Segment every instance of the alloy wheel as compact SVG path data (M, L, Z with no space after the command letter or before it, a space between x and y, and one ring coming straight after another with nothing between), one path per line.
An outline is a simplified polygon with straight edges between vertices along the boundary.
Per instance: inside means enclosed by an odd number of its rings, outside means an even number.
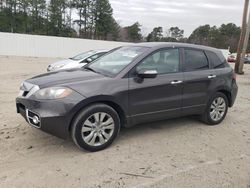
M225 113L226 109L226 103L224 98L222 97L218 97L214 99L210 107L210 116L213 121L220 121L223 117Z
M87 118L83 124L81 131L82 131L82 137L85 143L91 146L99 146L104 144L112 137L114 130L115 126L114 123L114 119L108 114L104 112L98 112L91 115Z

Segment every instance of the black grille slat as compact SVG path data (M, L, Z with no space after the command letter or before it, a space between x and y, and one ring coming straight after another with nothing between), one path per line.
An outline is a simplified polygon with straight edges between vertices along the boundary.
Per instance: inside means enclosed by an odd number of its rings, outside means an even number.
M30 92L28 91L24 91L22 96L26 97L25 96Z
M40 89L38 85L35 85L31 83L27 82L23 82L20 87L20 89L19 96L22 97L26 98L30 96Z

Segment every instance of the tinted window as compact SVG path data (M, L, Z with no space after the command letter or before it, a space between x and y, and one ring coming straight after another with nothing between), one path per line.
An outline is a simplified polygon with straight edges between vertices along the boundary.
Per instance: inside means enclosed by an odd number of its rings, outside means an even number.
M208 57L209 61L210 61L214 68L223 68L225 67L224 63L226 62L221 61L221 59L213 52L207 51L206 53Z
M149 56L145 59L137 66L136 70L138 71L143 69L148 70L157 70L158 74L172 73L180 71L179 70L179 50L177 49L170 49L168 50L162 50L155 53Z
M209 67L208 61L206 56L203 51L196 50L192 50L189 49L185 50L185 65L184 67L185 71L189 71L202 70L208 69Z

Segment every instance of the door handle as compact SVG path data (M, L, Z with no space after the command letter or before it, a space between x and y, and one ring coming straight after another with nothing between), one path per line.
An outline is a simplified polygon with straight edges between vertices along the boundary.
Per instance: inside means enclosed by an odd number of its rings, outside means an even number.
M183 81L179 81L181 80L177 81L171 81L171 84L174 85L183 83Z
M216 78L216 75L209 75L208 77L209 79Z

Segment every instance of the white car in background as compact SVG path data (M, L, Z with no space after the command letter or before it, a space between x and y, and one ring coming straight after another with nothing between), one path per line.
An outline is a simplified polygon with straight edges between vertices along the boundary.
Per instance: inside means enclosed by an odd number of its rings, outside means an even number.
M84 52L73 57L68 59L63 60L50 64L47 69L48 72L53 71L68 69L76 68L80 68L89 63L97 59L107 53L110 50L89 50L91 51Z

